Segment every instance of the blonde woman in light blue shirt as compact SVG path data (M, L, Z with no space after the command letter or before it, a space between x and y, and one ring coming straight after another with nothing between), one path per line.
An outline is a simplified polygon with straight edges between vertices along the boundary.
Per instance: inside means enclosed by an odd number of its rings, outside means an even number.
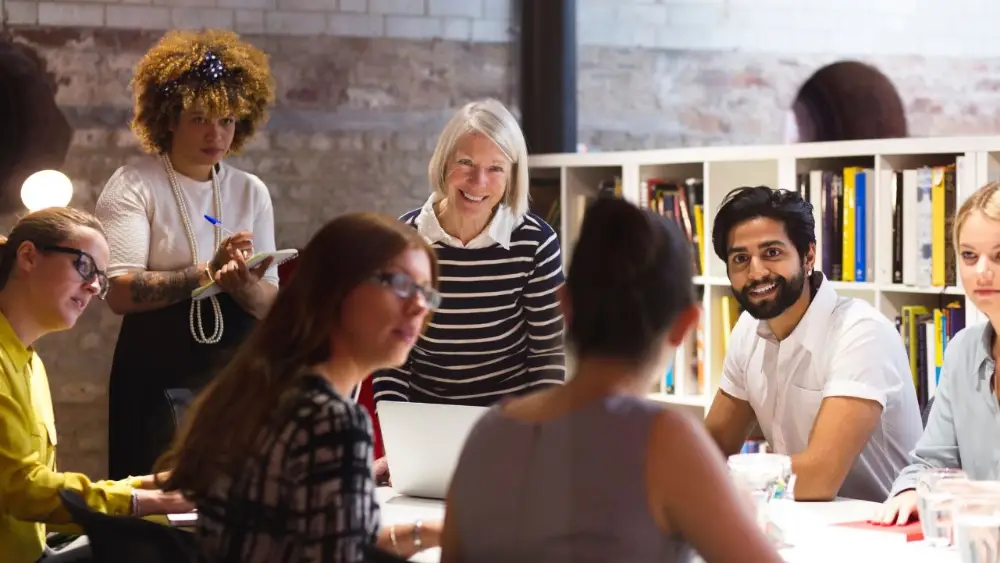
M958 333L949 343L943 359L941 376L926 427L910 457L910 463L895 480L890 495L874 521L902 525L916 517L916 484L919 473L926 468L960 468L973 480L1000 480L1000 396L996 382L997 359L1000 348L997 335L1000 324L1000 182L993 182L982 187L967 200L958 211L954 225L954 239L956 247L956 262L962 286L976 308L985 314L989 322L970 326Z

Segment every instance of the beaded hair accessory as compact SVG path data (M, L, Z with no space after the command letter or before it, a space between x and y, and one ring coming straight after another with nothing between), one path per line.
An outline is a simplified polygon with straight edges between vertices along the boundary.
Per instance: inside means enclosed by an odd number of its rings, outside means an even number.
M182 85L214 85L229 78L231 74L224 63L216 54L209 50L195 66L177 78L164 83L160 88L162 94L171 95Z

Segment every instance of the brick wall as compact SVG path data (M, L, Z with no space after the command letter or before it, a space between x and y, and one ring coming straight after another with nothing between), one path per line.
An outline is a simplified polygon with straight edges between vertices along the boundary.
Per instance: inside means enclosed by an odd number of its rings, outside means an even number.
M440 126L453 110L471 98L489 95L514 103L516 73L510 0L194 0L50 1L0 0L16 38L38 49L59 81L57 100L76 132L65 168L77 187L74 204L89 209L112 170L139 152L126 126L129 109L127 85L133 65L165 27L205 25L235 28L270 54L280 89L269 127L232 163L261 175L273 193L279 247L301 245L324 221L347 210L372 209L397 214L418 204L426 195L425 165ZM874 63L895 83L906 105L913 135L998 133L999 43L986 40L990 13L975 0L907 0L913 11L891 10L895 0L868 0L860 4L872 17L860 22L852 16L860 1L694 0L578 0L580 140L597 149L782 142L786 110L801 84L819 67L849 57ZM49 368L59 425L61 466L97 476L105 474L106 383L119 320L97 302L72 331L47 338L38 346ZM10 227L12 217L0 218L0 227Z
M351 210L377 210L396 215L423 202L427 195L426 167L438 131L452 111L469 99L491 94L511 103L509 48L505 44L415 41L411 40L289 36L249 36L270 54L277 79L279 100L266 130L240 155L229 159L232 164L259 174L272 191L278 248L303 245L325 221ZM64 169L76 187L73 205L92 210L99 192L116 167L140 154L128 127L130 69L160 33L127 30L58 28L22 28L15 31L16 38L37 48L61 83L56 99L76 131ZM98 476L106 475L106 387L119 321L102 302L94 302L72 331L51 335L38 344L49 372L60 432L60 466ZM13 217L0 218L3 232L10 227Z

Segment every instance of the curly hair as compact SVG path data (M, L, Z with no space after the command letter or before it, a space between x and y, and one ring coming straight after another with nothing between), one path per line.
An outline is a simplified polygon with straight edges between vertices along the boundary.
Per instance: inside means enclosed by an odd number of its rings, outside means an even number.
M163 153L169 150L172 136L171 128L183 110L196 106L213 115L224 116L232 115L236 120L235 132L229 153L237 153L267 119L267 106L274 101L274 84L266 55L231 31L221 30L200 31L170 31L146 53L137 65L131 84L134 98L134 115L131 125L143 148L149 153Z

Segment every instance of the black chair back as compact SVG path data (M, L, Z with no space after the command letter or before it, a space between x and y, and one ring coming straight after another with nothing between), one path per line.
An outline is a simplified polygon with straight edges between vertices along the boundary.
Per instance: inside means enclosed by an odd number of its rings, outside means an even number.
M82 527L90 542L93 563L183 563L196 561L195 538L193 533L133 517L116 517L94 511L86 504L81 496L73 491L64 489L59 491L60 499L74 521Z
M179 428L188 407L195 397L190 389L182 388L172 388L164 391L174 419L175 427Z

